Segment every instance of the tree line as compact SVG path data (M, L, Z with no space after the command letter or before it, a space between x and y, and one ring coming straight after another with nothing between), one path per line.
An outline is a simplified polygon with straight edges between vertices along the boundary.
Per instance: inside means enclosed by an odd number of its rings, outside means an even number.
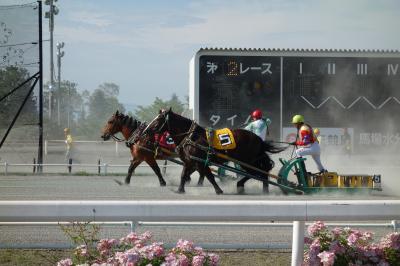
M50 111L49 106L49 91L45 89L43 95L43 106L44 134L47 139L63 139L63 130L68 124L68 112L69 114L69 124L72 132L75 138L89 140L97 140L101 134L101 130L107 121L116 110L131 116L142 121L151 121L157 114L160 109L172 107L174 111L181 113L184 111L186 103L180 100L176 94L172 94L171 98L166 100L156 97L153 103L147 106L139 105L135 110L127 112L125 107L118 99L120 88L117 84L110 82L104 82L92 91L79 89L78 84L67 80L60 81L60 87L56 85L52 92L51 118L49 115ZM20 131L26 132L27 125L30 126L29 134L36 134L39 114L38 101L38 89L35 89L26 103L13 131L18 131L18 128L24 128ZM28 83L4 100L0 102L0 129L1 133L7 128L17 111L16 106L19 106L28 91L31 84ZM0 99L14 88L29 78L29 72L23 68L11 67L0 69ZM44 88L48 88L48 84L44 84Z

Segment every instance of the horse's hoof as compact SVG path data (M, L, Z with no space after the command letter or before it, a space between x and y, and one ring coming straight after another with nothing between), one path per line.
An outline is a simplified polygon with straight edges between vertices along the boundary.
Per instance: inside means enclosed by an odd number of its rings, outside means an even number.
M244 194L245 190L244 187L237 187L237 193L240 194Z
M223 194L223 191L221 189L220 191L216 191L216 194L219 195Z
M126 181L123 183L127 186L131 185L129 184L131 183Z
M165 187L166 185L166 183L164 182L162 183L160 183L161 188L162 187Z
M184 194L185 192L185 190L178 190L177 193L180 194Z
M202 187L203 185L203 183L198 183L197 185L198 187Z

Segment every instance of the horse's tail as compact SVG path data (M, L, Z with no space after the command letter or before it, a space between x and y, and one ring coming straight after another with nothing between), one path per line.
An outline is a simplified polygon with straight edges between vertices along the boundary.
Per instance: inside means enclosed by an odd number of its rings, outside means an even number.
M264 151L271 153L279 153L285 150L288 147L283 147L279 145L273 144L273 141L268 141L268 140L263 142Z

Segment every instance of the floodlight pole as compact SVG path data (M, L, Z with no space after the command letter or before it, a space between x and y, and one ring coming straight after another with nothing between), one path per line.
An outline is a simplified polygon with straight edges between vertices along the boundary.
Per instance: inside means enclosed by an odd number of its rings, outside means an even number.
M61 92L61 58L64 56L65 52L60 50L64 47L64 42L61 42L56 44L57 50L58 48L57 57L58 75L58 87L59 95ZM67 125L68 129L70 126L70 90L68 87L68 99L67 114L68 118ZM58 100L58 123L60 126L60 103Z
M50 121L52 117L52 96L54 88L54 71L53 52L53 39L54 21L53 2L53 0L50 0L50 11L49 22L50 42L50 78L49 97L49 117Z
M39 133L38 154L37 163L39 164L37 168L37 170L40 174L42 172L43 156L43 51L42 28L42 2L38 0L39 8L38 18L39 28Z
M53 4L58 0L45 0L45 4L50 6L49 7L49 11L45 13L45 17L49 19L50 44L50 75L49 96L49 118L51 121L52 115L52 96L54 88L54 71L53 50L53 41L54 21L54 15L58 15L58 8Z

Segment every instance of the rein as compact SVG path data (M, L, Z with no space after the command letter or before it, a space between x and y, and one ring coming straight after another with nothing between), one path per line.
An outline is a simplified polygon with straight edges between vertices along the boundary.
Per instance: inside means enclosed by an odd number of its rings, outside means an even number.
M111 136L115 141L120 142L124 142L125 140L119 138L114 135L111 135Z

